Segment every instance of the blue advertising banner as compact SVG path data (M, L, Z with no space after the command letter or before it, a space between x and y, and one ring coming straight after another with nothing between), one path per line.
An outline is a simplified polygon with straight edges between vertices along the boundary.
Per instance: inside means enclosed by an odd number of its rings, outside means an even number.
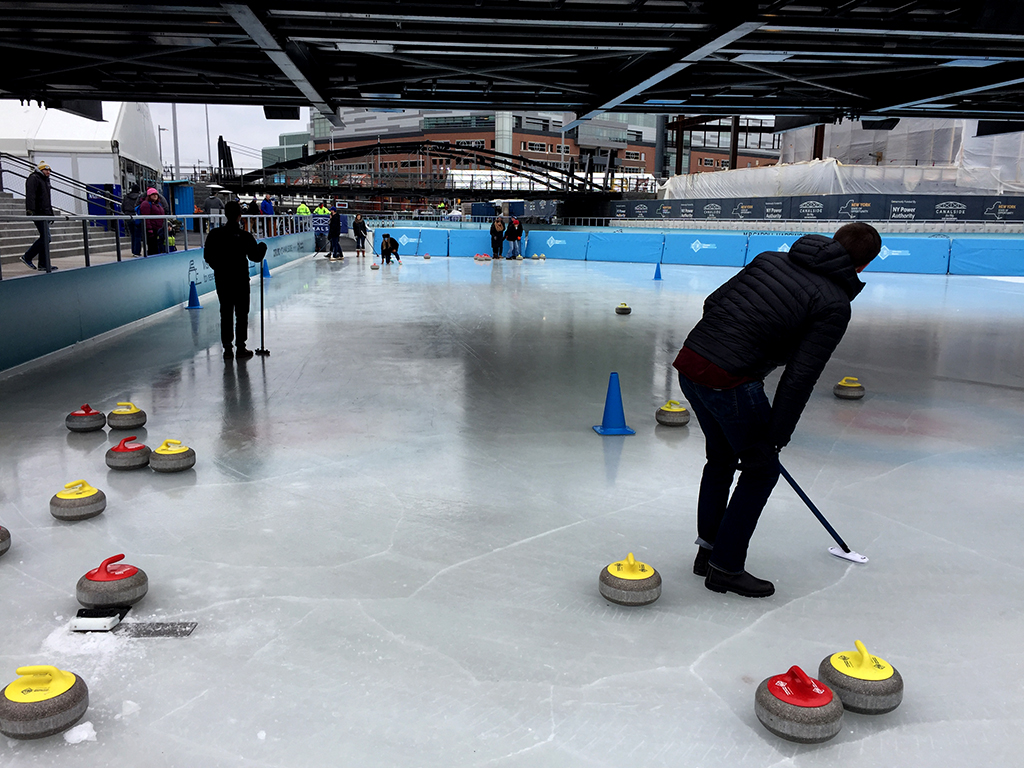
M534 230L528 233L527 243L523 248L524 258L529 258L533 253L544 254L546 258L578 260L585 260L587 256L587 246L590 236L589 232L577 232Z
M452 257L472 257L477 253L492 255L490 234L488 230L463 230L450 230L448 238L448 255Z
M313 214L311 217L311 224L313 232L318 233L327 234L329 226L329 215L321 215Z
M699 231L701 232L680 232L666 233L662 262L667 264L710 265L719 266L735 266L739 267L744 265L747 249L747 236L743 233Z
M906 237L883 235L882 248L879 254L864 271L869 272L911 273L920 274L947 274L950 260L950 239L946 236Z
M661 261L664 244L664 234L658 233L613 232L592 232L588 242L586 260L591 261L601 261L647 263L657 263Z
M1024 239L1016 238L953 236L951 245L949 269L949 274L1016 276L1024 275Z

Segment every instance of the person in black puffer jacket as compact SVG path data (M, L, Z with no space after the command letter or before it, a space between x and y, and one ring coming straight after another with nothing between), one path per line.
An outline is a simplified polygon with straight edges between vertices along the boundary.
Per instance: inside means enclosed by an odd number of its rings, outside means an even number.
M848 326L852 301L865 286L857 276L881 250L881 237L872 226L861 222L845 225L831 238L819 235L802 236L787 253L763 252L705 300L703 317L689 334L673 365L678 369L680 385L704 433L707 459L700 486L697 519L699 549L693 573L704 576L710 590L760 598L775 593L772 583L752 576L744 570L748 545L763 508L779 477L778 453L788 443L817 380ZM785 367L771 405L764 392L763 378L780 365ZM729 491L737 468L741 474L730 499Z

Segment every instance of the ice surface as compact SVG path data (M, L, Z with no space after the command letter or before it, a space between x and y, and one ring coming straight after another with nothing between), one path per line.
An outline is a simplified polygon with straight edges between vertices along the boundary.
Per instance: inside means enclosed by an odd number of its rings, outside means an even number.
M748 569L776 582L776 596L758 601L711 593L692 574L695 500L704 451L699 427L656 426L654 410L680 394L670 364L708 294L733 270L664 266L658 283L649 265L432 258L370 272L369 261L301 261L267 281L267 360L223 363L213 296L200 312L172 311L112 339L89 343L0 380L0 522L13 533L13 549L0 562L3 627L0 686L22 665L48 663L81 674L91 689L88 714L104 739L72 750L59 738L0 746L3 766L94 766L101 762L159 766L601 766L1009 766L1024 748L1024 671L1017 661L1024 625L1020 508L1024 490L1024 284L1002 280L869 274L846 337L826 370L782 459L805 491L867 565L852 564L827 553L832 540L788 486L777 487L752 543ZM847 715L840 736L822 746L800 746L776 739L757 722L752 705L758 682L797 663L807 669L859 639L899 669L907 685L902 707L882 717ZM165 639L70 633L63 617L76 613L75 582L102 559L120 552L149 575L149 594L130 612L133 622L199 622L190 637ZM177 438L198 451L196 469L180 474L108 471L102 457L117 433L69 434L63 417L84 402L105 409L127 399L147 410L146 444ZM606 603L598 593L599 569L631 552L663 574L663 597L650 607L630 609ZM107 511L91 520L65 524L49 516L48 499L68 481L83 477L108 495ZM596 436L611 371L619 372L630 438ZM860 377L868 392L861 401L838 401L830 388L847 374ZM259 346L255 293L251 346Z

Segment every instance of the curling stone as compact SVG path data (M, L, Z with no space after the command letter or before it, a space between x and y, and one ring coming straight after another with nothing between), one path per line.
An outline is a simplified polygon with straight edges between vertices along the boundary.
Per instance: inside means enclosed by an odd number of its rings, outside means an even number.
M89 432L103 429L106 425L106 418L103 413L93 410L88 404L84 404L80 410L74 411L67 415L65 422L66 426L70 431L77 432Z
M147 418L146 412L138 408L132 402L120 402L116 404L122 407L112 410L107 417L107 425L112 429L136 429L145 425Z
M671 400L656 411L656 419L659 424L670 426L682 426L688 424L690 417L688 410L677 401Z
M184 471L193 467L196 462L196 455L194 450L187 446L182 445L180 440L169 439L164 441L160 446L151 453L149 460L150 467L155 471L167 473Z
M627 606L640 606L652 603L660 597L662 589L662 580L660 574L651 566L635 560L633 554L629 553L627 559L613 563L602 569L599 579L599 587L601 595L611 602Z
M537 253L535 253L531 255L531 259L535 260L539 260L539 257Z
M24 740L41 738L59 733L69 728L79 721L88 708L88 689L83 679L71 672L60 670L53 666L42 665L17 668L18 679L8 685L0 697L0 733L11 738Z
M76 596L81 605L87 608L107 608L131 606L141 600L148 592L148 577L144 571L134 566L126 564L113 565L125 557L122 553L103 560L99 567L89 571L79 579L76 589Z
M379 264L378 264L374 262L374 263L371 264L371 270L379 270L380 268Z
M836 653L823 659L819 667L819 679L833 689L842 702L845 709L860 714L884 714L897 708L902 701L904 685L901 675L895 668L879 657L869 654L863 643L856 639L856 650Z
M515 260L519 261L523 260L523 258L521 254L520 254L518 255L517 255Z
M771 677L761 682L755 693L755 712L758 719L770 732L784 739L800 743L820 743L828 740L839 734L844 709L841 701L827 686L808 676L799 666L793 666L785 673Z
M841 381L836 384L833 389L833 394L840 399L847 399L851 400L864 398L866 389L861 385L856 377L844 377Z
M424 254L424 257L423 257L425 260L429 260L431 258L430 254Z
M9 531L0 525L0 556L7 552L11 544L11 537Z
M631 309L626 303L622 303L615 308L616 314L623 315L627 315L631 313Z
M136 436L130 436L121 440L118 445L113 447L106 452L105 459L107 466L112 469L123 470L128 470L146 466L150 459L151 449L143 444L131 442L136 439Z
M541 253L539 257L542 260L546 260L546 255L543 253Z
M84 479L67 483L64 488L53 496L50 501L50 512L53 517L59 520L70 521L77 521L92 518L102 513L106 506L106 498L104 492L91 486Z

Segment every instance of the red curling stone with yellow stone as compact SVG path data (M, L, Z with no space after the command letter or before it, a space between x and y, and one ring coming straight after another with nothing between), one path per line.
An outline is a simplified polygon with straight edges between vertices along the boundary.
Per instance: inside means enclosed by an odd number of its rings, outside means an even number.
M191 448L182 444L179 440L170 439L165 441L150 454L149 465L155 471L165 473L181 472L192 468L196 462L196 452Z
M147 466L150 460L151 448L141 443L132 442L138 437L133 435L122 439L120 443L107 451L105 457L106 464L109 468L119 470L128 470Z
M99 567L86 572L77 583L76 594L78 600L85 608L109 608L130 606L141 600L148 591L148 576L141 568L127 564L117 564L125 557L122 553L103 560Z
M92 518L102 513L106 506L106 498L104 492L93 487L83 479L66 483L63 490L58 492L51 498L49 507L51 515L57 519L65 521L77 521Z
M799 666L793 666L785 673L773 676L761 682L755 693L755 713L759 721L773 734L789 741L812 744L825 742L837 735L841 729L844 709L840 699L822 682L809 677Z
M73 432L88 432L102 430L106 425L106 416L101 412L94 410L87 404L83 404L81 408L68 414L65 421L66 428Z
M629 553L625 560L615 562L602 569L599 579L599 588L601 595L611 602L626 606L639 606L651 604L660 597L662 589L662 580L660 575L651 565L635 560L633 553Z
M80 720L87 710L89 701L88 689L83 679L73 673L47 665L21 667L16 670L20 678L7 685L0 697L0 733L12 739L26 740L42 738L59 733L71 727Z

